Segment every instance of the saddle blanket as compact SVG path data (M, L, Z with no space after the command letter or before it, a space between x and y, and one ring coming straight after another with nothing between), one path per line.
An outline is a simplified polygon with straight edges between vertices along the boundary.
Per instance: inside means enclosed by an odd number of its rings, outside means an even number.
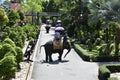
M62 44L63 44L62 40L57 40L59 41L54 40L53 43L53 48L56 49L62 49Z

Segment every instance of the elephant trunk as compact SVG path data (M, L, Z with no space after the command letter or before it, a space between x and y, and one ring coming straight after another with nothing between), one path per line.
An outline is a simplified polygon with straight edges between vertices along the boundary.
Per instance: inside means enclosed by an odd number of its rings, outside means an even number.
M68 49L68 50L64 57L64 59L71 50L72 49L70 49Z

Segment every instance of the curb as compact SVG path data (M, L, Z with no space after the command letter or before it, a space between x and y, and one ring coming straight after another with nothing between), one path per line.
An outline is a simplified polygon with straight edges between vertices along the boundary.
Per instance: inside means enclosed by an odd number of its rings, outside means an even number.
M32 71L34 66L34 62L37 51L38 44L40 39L39 40L40 36L40 33L38 39L38 40L36 44L35 48L32 54L34 54L30 57L32 58L30 59L34 61L30 63L26 76L25 80L30 80L31 79ZM41 30L40 29L40 31L41 31Z

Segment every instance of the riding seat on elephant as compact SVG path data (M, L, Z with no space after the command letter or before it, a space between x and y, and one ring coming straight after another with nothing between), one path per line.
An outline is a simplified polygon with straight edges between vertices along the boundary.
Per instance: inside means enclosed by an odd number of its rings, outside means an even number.
M62 41L61 36L59 32L55 32L53 43L53 48L56 49L62 49Z
M66 49L68 50L64 57L64 59L69 52L70 52L71 48L71 44L69 40L68 39L65 43L63 40L63 45L62 43L61 48L55 49L54 46L54 41L52 40L45 43L45 44L40 46L40 50L42 46L43 48L44 46L46 57L46 62L50 61L51 63L53 61L52 56L53 53L58 53L59 54L58 59L60 62L62 60L63 50Z

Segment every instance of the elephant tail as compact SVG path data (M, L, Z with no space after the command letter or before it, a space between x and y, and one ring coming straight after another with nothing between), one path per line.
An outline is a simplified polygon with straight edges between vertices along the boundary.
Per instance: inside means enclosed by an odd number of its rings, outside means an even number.
M44 47L44 45L42 45L41 44L39 53L41 53L41 47Z

